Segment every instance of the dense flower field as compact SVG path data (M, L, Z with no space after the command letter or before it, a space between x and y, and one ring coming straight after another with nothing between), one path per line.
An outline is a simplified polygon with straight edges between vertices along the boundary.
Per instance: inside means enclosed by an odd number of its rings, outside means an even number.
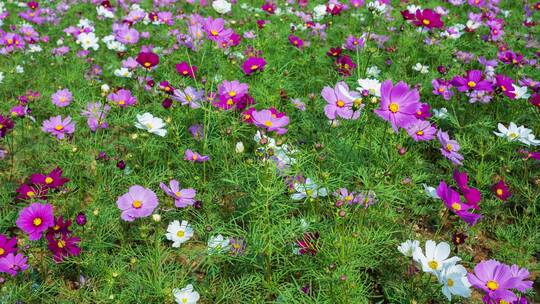
M540 211L540 121L540 2L487 0L310 0L150 0L73 0L21 2L10 0L0 2L0 303L459 303L516 304L539 303Z

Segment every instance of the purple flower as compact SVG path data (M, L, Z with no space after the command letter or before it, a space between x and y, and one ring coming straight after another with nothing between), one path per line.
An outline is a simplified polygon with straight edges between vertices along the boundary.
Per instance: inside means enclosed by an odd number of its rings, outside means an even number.
M50 118L50 119L44 121L42 125L42 131L49 133L54 136L55 136L59 139L63 139L66 134L73 134L75 130L75 124L72 120L70 116L68 116L64 119L62 119L61 115L59 115Z
M198 124L194 124L188 128L188 130L195 140L199 141L203 139L204 137L204 130L202 125Z
M471 90L478 91L485 91L492 92L492 86L490 82L484 79L483 74L482 76L482 71L478 70L469 70L465 77L460 76L456 76L451 80L451 84L456 87L458 91L463 92Z
M108 100L116 104L121 107L125 107L136 104L137 103L137 99L133 96L129 90L123 89L121 89L116 92L110 93L107 97Z
M481 200L481 195L479 190L468 186L468 176L466 172L460 172L456 169L453 174L454 181L455 181L460 191L465 198L468 204L472 206L473 209L479 210L478 202Z
M360 104L362 99L360 94L349 90L349 88L345 82L338 82L334 88L327 86L324 87L321 93L322 97L327 101L327 105L325 106L324 111L328 119L335 120L337 115L342 118L356 120L360 115L360 111L358 110L364 106Z
M461 149L457 141L450 139L448 133L441 130L438 130L437 137L442 146L440 150L443 155L454 163L462 166L463 156L457 152Z
M155 193L151 190L143 187L139 185L135 185L130 187L127 193L117 198L117 205L120 210L122 210L121 218L125 221L133 221L137 218L146 217L152 214L152 213L158 204L158 199Z
M417 120L408 126L406 128L407 133L412 137L414 141L425 141L432 140L437 132L437 129L431 125L430 121L421 120Z
M243 255L245 251L246 247L246 241L244 238L240 237L236 237L234 238L230 238L229 241L231 253L233 255Z
M381 85L381 101L380 108L373 111L379 116L385 120L390 122L395 132L397 133L399 128L404 128L416 121L415 114L420 106L419 99L420 97L418 91L415 89L410 90L408 85L402 81L398 82L394 87L391 80L386 80Z
M96 103L88 103L86 109L86 110L81 111L81 115L87 118L87 123L90 129L94 132L99 128L103 128L104 129L108 128L108 124L105 120L107 115L110 110L110 105L103 105L98 102Z
M16 237L13 237L9 239L4 235L0 233L0 258L2 258L11 253L15 253L17 250L17 241Z
M510 99L515 99L516 95L515 93L515 89L513 85L513 80L505 75L500 74L495 76L496 83L495 85L501 90L504 95L505 95Z
M266 61L264 58L256 57L249 57L242 65L242 67L244 74L249 75L257 71L263 71L266 65Z
M252 114L253 121L256 126L265 129L270 132L274 131L280 135L285 134L288 130L284 127L288 125L289 121L289 117L284 115L278 117L275 112L268 109L265 109L260 111L254 111Z
M345 43L344 47L347 49L352 51L357 50L364 47L365 43L365 41L363 37L356 37L352 35L349 35L346 40Z
M355 192L351 191L349 193L348 189L344 188L340 188L339 190L334 193L334 195L338 197L339 200L347 203L350 205L357 203L359 198L356 194Z
M189 149L185 150L184 159L185 160L193 162L199 162L199 163L208 161L211 158L208 156L203 156L200 154Z
M173 100L181 102L182 105L188 105L192 108L196 109L201 107L200 103L204 95L204 90L197 90L194 88L190 86L183 90L177 89L176 89L171 97Z
M518 299L517 297L511 289L518 287L521 279L513 276L510 267L495 260L490 260L486 261L483 261L477 264L474 269L474 273L468 273L467 278L471 285L477 289L484 291L489 300L503 300L510 303Z
M160 187L164 192L175 200L175 206L179 208L184 208L189 205L193 205L195 201L196 190L191 188L184 189L180 189L180 185L178 181L173 179L169 184L170 187L163 183L160 183Z
M433 90L433 94L442 96L445 100L450 100L454 93L451 89L451 87L452 87L450 83L442 79L434 79L432 80Z
M65 257L72 256L77 256L80 254L81 250L78 245L81 240L79 237L74 237L67 233L62 233L58 235L53 232L55 231L50 231L46 233L46 238L48 242L48 249L53 253L53 257L54 261L58 263L63 261Z
M17 272L26 270L28 267L27 261L27 257L26 257L21 254L14 255L16 254L10 252L7 256L0 258L0 272L6 273L12 276L16 276Z
M85 214L81 212L77 214L75 218L75 222L80 226L84 226L87 222L87 218Z
M436 191L436 192L439 197L443 202L447 208L464 220L468 225L473 226L482 216L478 214L474 214L469 212L472 206L465 204L461 202L459 193L447 186L445 182L441 181Z
M33 241L41 239L41 234L46 230L54 225L53 207L49 204L33 203L20 211L18 219L16 221L16 225L23 231L29 235L29 240Z
M73 98L72 93L67 89L63 89L57 91L51 96L52 102L55 105L59 107L65 107L69 105L72 102Z

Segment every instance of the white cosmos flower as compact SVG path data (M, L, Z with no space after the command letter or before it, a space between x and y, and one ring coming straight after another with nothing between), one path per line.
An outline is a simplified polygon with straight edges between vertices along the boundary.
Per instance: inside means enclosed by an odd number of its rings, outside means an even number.
M435 199L439 199L439 197L436 192L436 188L430 186L426 184L422 184L424 188L425 193L430 197Z
M99 46L98 42L99 40L93 32L88 32L90 33L82 33L78 35L77 39L77 43L81 45L81 47L85 50L91 49L96 50L100 47Z
M292 200L301 200L308 197L314 199L320 196L327 196L327 189L320 187L313 181L309 178L307 178L304 183L294 183L294 190L297 192L291 195Z
M196 304L200 297L199 293L193 290L193 286L190 284L185 287L186 288L180 289L173 289L173 295L175 299L175 301L179 304Z
M426 250L425 255L421 248L419 248L415 251L413 255L413 259L420 264L424 272L433 273L435 274L439 272L445 267L453 265L457 262L461 260L459 257L453 257L449 258L450 252L450 246L447 242L442 242L438 244L431 240L426 241Z
M400 244L400 246L398 246L398 251L400 251L404 256L408 257L412 257L414 253L419 247L419 241L417 240L408 240Z
M132 72L129 69L125 68L121 68L114 70L114 75L118 77L126 78L130 78L132 76Z
M420 63L416 63L412 68L412 69L421 73L421 74L425 74L429 72L429 66L425 65L423 65Z
M380 97L381 83L376 79L364 78L366 79L359 79L358 82L359 87L355 90L357 90L361 92L365 90L369 91L370 94L375 96Z
M467 278L467 270L461 265L453 265L444 268L437 276L439 281L442 285L442 292L451 302L452 295L456 295L467 298L471 296L470 284Z
M377 66L372 66L368 68L366 72L366 76L371 77L378 77L381 71Z
M326 6L321 4L314 7L313 12L314 10L313 15L315 20L320 20L327 14L326 7Z
M434 115L434 117L440 119L444 119L448 118L448 110L444 107L440 109L433 109Z
M167 134L167 130L164 129L165 125L164 121L160 118L156 117L149 113L145 113L141 115L137 114L137 121L135 124L136 127L147 131L150 133L163 137Z
M220 13L221 14L225 14L231 11L232 5L228 1L224 0L215 0L214 2L213 0L212 6L216 12Z
M100 16L107 18L113 19L114 17L114 13L103 6L101 5L96 7L97 15Z
M540 140L536 140L534 134L532 134L532 130L521 126L517 127L517 126L514 122L510 122L508 128L499 122L498 127L499 132L494 132L494 134L502 138L505 138L511 142L515 141L519 141L527 145L531 145L535 146L540 144Z
M520 86L514 85L514 92L516 95L515 99L527 99L531 96L528 92L528 87L526 86Z
M229 240L227 237L226 239L220 234L216 235L218 236L213 236L209 238L208 243L208 250L210 254L215 253L219 253L230 250L229 249Z
M191 226L188 222L183 220L181 223L177 220L176 220L168 224L166 236L167 239L173 242L172 247L178 248L183 243L189 240L193 236L194 232Z

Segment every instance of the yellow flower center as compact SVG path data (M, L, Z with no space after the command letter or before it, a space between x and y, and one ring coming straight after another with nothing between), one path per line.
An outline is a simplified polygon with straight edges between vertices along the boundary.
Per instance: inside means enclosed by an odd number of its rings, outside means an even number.
M25 194L29 197L31 197L35 196L35 192L33 191L29 191Z
M212 36L217 36L218 34L218 32L214 30L211 30L210 32Z
M142 207L142 202L138 200L134 200L132 204L133 208L138 209Z
M460 211L461 209L461 204L460 204L456 202L451 205L452 209L457 210L455 211Z
M428 266L432 269L434 270L438 268L438 262L433 260L429 262L428 261Z
M337 106L341 108L342 107L346 104L341 100L338 100L336 103Z
M390 103L389 108L389 110L393 113L394 113L398 112L399 108L399 105L398 104L393 102L394 103Z
M198 158L198 156L197 155L193 155L192 158L193 160L197 160Z
M255 70L258 69L258 65L253 65L249 68L251 68L251 70Z
M232 97L236 96L236 92L234 90L229 92L229 96Z
M176 236L181 238L185 236L185 232L183 230L179 230L178 232L177 230Z
M268 120L264 122L264 125L267 127L272 127L273 125L274 124L270 121Z
M438 92L443 93L445 91L444 87L439 87L438 90Z
M184 70L182 73L183 75L187 75L188 73L188 71Z
M503 190L499 188L500 189L496 189L496 193L498 196L502 196L503 194Z
M476 82L472 81L470 81L466 84L471 88L472 88L476 86Z
M61 249L65 247L66 245L65 241L61 240L60 239L57 243L57 246Z
M429 25L430 24L430 20L426 19L425 19L421 22L425 25Z
M350 195L349 195L345 197L346 202L347 201L350 201L354 198Z
M33 220L33 225L37 227L41 225L42 223L42 219L38 217L34 219Z
M5 252L5 250L4 249L0 247L0 256L4 254Z
M507 90L507 88L503 85L501 85L501 90L504 92L508 91Z
M59 131L63 130L64 127L61 125L56 125L55 128L55 130Z
M121 100L119 101L118 102L119 105L124 105L125 103L125 101L123 100Z
M447 281L447 285L448 287L452 287L454 285L454 281L453 280L449 278Z
M417 131L416 134L420 136L424 135L424 132L421 130Z
M145 62L144 65L146 67L150 67L151 65L151 63L149 62Z
M177 197L181 197L181 193L182 192L178 191L176 192L175 193L175 194Z
M231 106L231 105L235 104L234 103L233 99L228 99L227 101L227 105Z
M60 228L60 226L56 225L54 225L53 228L53 230L58 231Z
M448 143L445 148L446 148L447 151L452 151L453 147L450 143Z
M498 289L499 288L499 284L496 281L490 280L486 283L486 287L491 290L493 291Z
M49 177L47 177L46 176L45 181L46 184L50 184L54 181L53 178Z
M239 245L241 244L235 243L233 245L234 250L235 249L240 249L241 246Z

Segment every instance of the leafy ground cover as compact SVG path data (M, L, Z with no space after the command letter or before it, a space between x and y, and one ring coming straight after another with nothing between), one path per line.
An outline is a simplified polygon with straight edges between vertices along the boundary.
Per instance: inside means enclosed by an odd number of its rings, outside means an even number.
M538 3L530 1L460 0L436 1L236 1L86 1L0 2L0 303L520 303L537 303L540 243L540 141L533 136L540 131Z

